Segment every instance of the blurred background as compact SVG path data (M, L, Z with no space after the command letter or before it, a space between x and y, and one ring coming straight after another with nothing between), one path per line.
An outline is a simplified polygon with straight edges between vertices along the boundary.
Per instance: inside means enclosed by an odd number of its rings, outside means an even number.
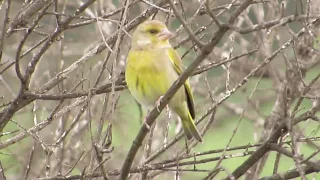
M0 4L1 53L0 62L0 163L0 178L12 179L117 179L126 156L138 132L147 113L140 108L127 89L124 80L124 71L127 54L130 48L132 30L147 18L162 20L175 35L170 42L177 50L182 58L183 64L187 67L203 52L195 44L173 11L168 1L135 0L131 1L119 0L72 1L62 0L2 0ZM271 135L276 125L285 121L289 129L289 133L283 135L274 144L293 154L293 158L279 150L271 149L247 171L240 179L258 179L297 169L299 179L319 179L320 175L313 173L319 165L320 139L318 110L320 93L319 34L320 3L316 1L282 0L272 1L252 1L236 19L209 55L204 58L201 64L190 78L191 87L195 97L196 117L198 127L204 134L204 143L198 144L193 141L186 143L184 137L174 140L181 131L181 125L176 115L168 116L164 111L159 117L144 141L135 158L130 179L220 179L230 176L233 171L244 163ZM216 20L225 25L243 2L235 0L197 0L183 1L174 1L174 5L179 11L181 16L197 37L204 43L210 43L219 29ZM311 165L305 161L311 161L317 164L311 172L305 170ZM293 118L301 118L298 124L292 125ZM301 117L312 110L313 116ZM23 79L19 78L19 71Z

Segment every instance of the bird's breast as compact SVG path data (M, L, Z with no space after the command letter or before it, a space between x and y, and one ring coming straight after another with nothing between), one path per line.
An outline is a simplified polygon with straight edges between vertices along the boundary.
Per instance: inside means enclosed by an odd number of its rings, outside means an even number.
M140 51L138 52L130 52L128 57L126 73L126 78L129 89L131 93L140 104L147 106L153 106L160 96L164 95L175 80L179 76L173 73L174 69L169 59L164 58L165 54L156 52L148 52Z

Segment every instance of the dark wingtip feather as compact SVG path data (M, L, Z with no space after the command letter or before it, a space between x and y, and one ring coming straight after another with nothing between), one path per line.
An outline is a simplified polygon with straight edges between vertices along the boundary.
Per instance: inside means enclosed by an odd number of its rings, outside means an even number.
M186 87L185 86L185 91L187 99L187 103L190 114L193 120L194 118L195 120L195 110L193 100L191 96L190 98L190 95Z

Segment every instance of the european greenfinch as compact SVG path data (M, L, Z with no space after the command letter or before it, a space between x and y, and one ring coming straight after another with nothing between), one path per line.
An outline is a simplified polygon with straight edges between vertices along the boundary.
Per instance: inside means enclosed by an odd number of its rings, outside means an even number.
M144 108L149 109L153 108L161 98L164 95L179 76L182 70L182 65L181 60L178 54L171 46L169 40L173 35L168 29L164 23L156 20L150 20L140 23L132 35L132 41L131 48L128 55L125 76L126 81L128 88L132 95ZM189 141L193 137L201 143L203 140L194 123L195 113L193 97L188 80L184 84L176 93L169 103L169 107L180 117L186 137Z

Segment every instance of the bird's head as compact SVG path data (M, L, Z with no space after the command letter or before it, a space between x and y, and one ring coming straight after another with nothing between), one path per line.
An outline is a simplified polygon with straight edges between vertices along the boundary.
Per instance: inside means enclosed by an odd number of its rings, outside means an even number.
M137 27L132 36L132 48L139 49L145 49L159 47L170 47L169 40L173 35L168 29L165 24L159 21L155 20L150 20L152 21L146 21L142 23Z

